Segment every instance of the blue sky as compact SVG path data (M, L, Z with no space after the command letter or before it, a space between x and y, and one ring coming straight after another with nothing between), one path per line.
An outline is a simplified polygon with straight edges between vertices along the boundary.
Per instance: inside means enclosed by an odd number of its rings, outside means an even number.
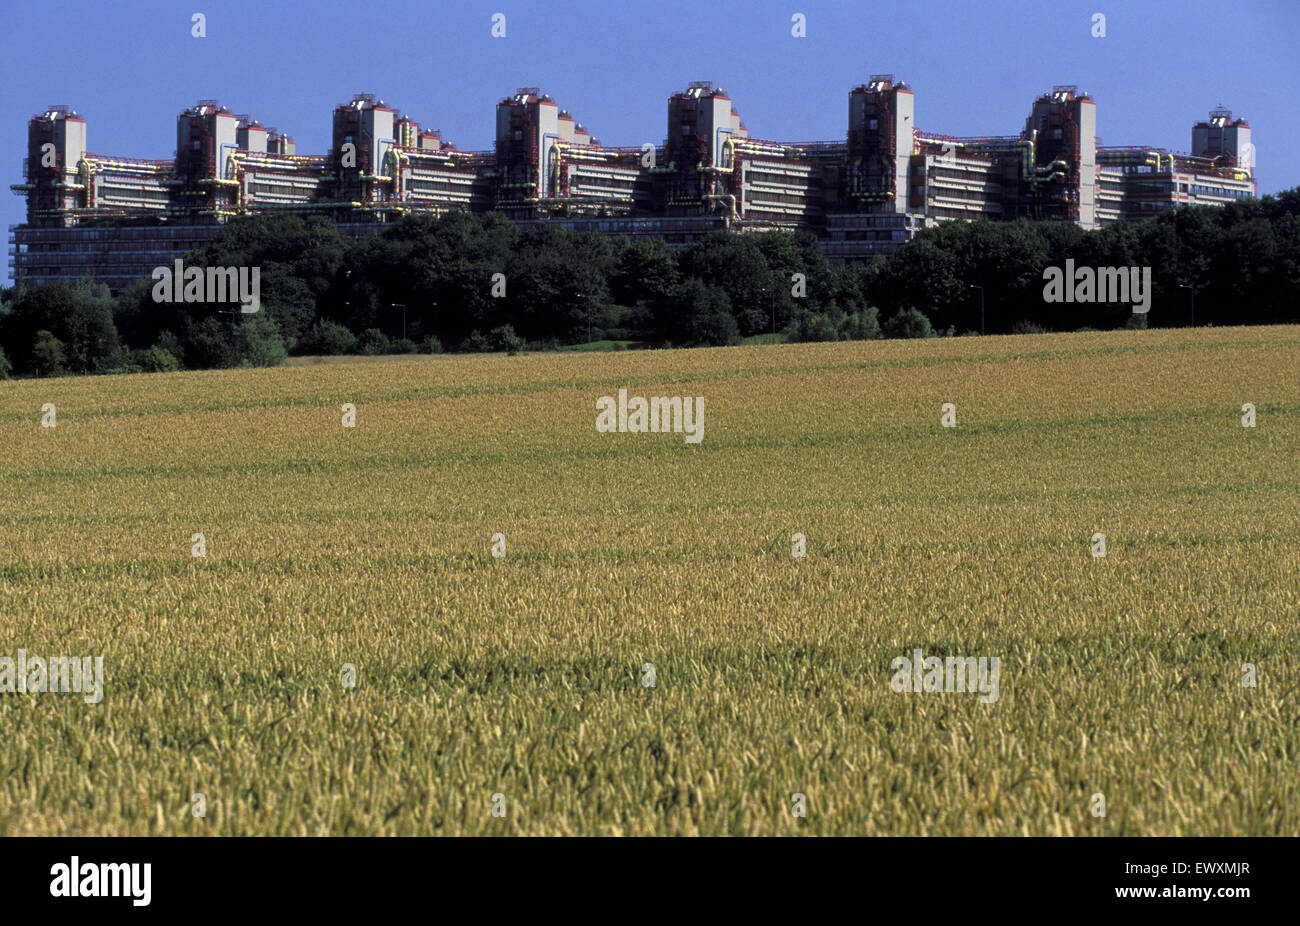
M1254 131L1261 194L1300 186L1300 122L1295 116L1300 70L1294 44L1300 32L1300 0L1244 0L1234 3L1187 0L1059 0L780 2L562 0L540 3L408 0L349 2L115 0L111 3L45 1L5 7L0 136L5 188L0 211L5 227L24 220L24 200L6 188L20 181L27 120L50 104L68 104L88 120L88 148L97 153L159 159L174 155L176 113L201 98L215 98L295 137L299 153L324 153L329 146L330 110L358 90L371 90L464 150L491 147L494 104L518 86L539 86L610 146L662 141L668 94L694 80L710 80L727 90L753 135L783 141L832 140L845 136L848 90L874 73L894 73L916 93L916 125L955 136L1018 133L1034 97L1055 84L1077 84L1098 102L1098 134L1107 145L1143 144L1187 151L1191 125L1220 102L1248 120ZM191 37L192 13L206 15L207 38ZM806 15L807 38L791 37L791 15ZM491 38L491 16L505 13L507 37ZM1106 14L1106 38L1091 37L1092 15Z

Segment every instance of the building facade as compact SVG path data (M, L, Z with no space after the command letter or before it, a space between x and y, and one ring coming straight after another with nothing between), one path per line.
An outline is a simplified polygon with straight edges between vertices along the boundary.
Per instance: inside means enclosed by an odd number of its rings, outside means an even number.
M494 150L462 151L372 94L358 94L332 112L332 148L324 155L299 155L292 138L206 99L177 116L177 149L172 161L95 155L87 149L87 121L65 107L52 107L31 119L23 182L11 188L27 200L27 223L10 228L14 281L77 280L89 275L117 290L208 241L232 216L261 213L329 214L347 235L367 235L404 213L501 212L520 224L544 222L613 235L657 238L678 247L720 228L744 233L799 228L816 234L831 261L859 260L894 251L923 227L960 219L1057 219L1093 229L1184 204L1221 204L1256 194L1250 125L1220 107L1193 127L1190 155L1152 147L1103 148L1096 136L1096 103L1074 86L1058 86L1035 100L1019 135L969 138L945 136L916 128L914 92L892 75L877 75L849 92L847 133L843 141L788 143L753 138L725 91L700 81L669 97L664 143L630 148L606 147L547 95L526 87L497 103Z

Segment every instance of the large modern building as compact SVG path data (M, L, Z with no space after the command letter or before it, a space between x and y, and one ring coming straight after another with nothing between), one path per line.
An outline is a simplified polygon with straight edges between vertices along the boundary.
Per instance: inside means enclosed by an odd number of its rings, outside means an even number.
M957 219L1058 218L1090 229L1185 204L1219 204L1256 194L1250 126L1220 107L1193 128L1190 155L1153 147L1103 148L1096 135L1096 103L1074 86L1058 86L1034 101L1024 127L1017 135L970 138L945 136L915 127L914 92L892 75L878 75L850 91L845 140L786 144L752 137L725 91L700 81L670 96L664 143L630 148L606 147L549 96L527 87L498 103L494 151L464 152L371 94L359 94L333 111L332 149L322 155L299 155L290 137L206 99L178 115L175 159L154 161L94 154L88 150L87 122L67 107L54 106L31 119L23 182L11 188L27 198L27 223L10 228L13 278L35 282L95 276L116 290L206 242L232 215L282 212L327 214L349 235L367 234L406 212L498 211L521 223L547 222L614 235L660 238L677 247L715 230L806 229L816 234L830 260L862 259L893 251L922 227Z

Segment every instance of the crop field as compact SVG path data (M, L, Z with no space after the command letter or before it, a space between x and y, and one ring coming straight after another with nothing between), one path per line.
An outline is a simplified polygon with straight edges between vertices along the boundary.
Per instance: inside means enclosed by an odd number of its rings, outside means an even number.
M102 699L72 691L0 691L0 834L845 834L1228 835L1300 832L1300 327L1117 332L602 353L347 358L278 368L0 382L0 657L103 657ZM679 433L598 433L595 403L624 387L630 395L703 397L703 439L691 444ZM922 655L999 659L996 698L968 691L895 691L893 660Z

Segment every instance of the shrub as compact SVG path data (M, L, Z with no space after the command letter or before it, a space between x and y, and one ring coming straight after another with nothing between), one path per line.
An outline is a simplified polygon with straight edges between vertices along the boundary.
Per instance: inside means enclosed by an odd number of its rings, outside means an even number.
M792 340L803 342L823 342L839 340L840 332L838 328L830 318L825 314L813 312L806 312L799 315L796 322L792 326Z
M519 337L512 326L507 324L493 329L488 336L488 341L491 349L495 351L504 351L511 355L520 354L524 348L523 339Z
M1022 320L1015 323L1011 329L1011 334L1042 334L1049 333L1048 329L1036 323L1026 320Z
M120 362L112 368L106 371L108 375L138 374L145 371L139 362L135 359L135 355L143 352L138 351L127 353L124 358L121 358Z
M691 280L684 289L683 296L686 312L686 329L691 343L702 346L723 346L738 343L740 339L739 325L732 311L731 302L726 292L720 287L704 284L698 280Z
M711 345L723 346L734 345L740 341L740 333L737 320L730 311L719 308L715 308L702 313L695 318L691 329L696 343L706 346Z
M408 338L399 338L392 341L390 345L390 353L399 354L413 354L418 352L418 348L415 342Z
M461 344L459 348L460 352L481 353L490 352L492 349L490 344L480 331L473 329L470 334Z
M5 380L9 379L12 373L12 367L3 350L4 349L0 349L0 380Z
M420 345L420 352L427 354L439 354L443 353L443 347L442 343L437 337L430 335L423 339Z
M848 340L866 340L877 339L881 337L881 327L879 321L877 307L869 306L864 309L847 315L844 325L844 333Z
M299 343L300 352L309 354L328 355L341 355L356 352L358 339L346 326L326 319L320 319L305 334Z
M904 308L888 320L883 327L883 333L886 338L929 338L935 336L933 328L927 317L919 311L913 308Z
M378 329L370 328L362 332L357 343L360 354L371 356L391 353L391 343L388 337Z
M238 361L229 335L216 317L209 317L191 327L184 351L184 362L187 367L193 369L225 368L232 366Z
M240 361L251 366L262 367L276 366L284 363L287 357L287 351L276 322L268 316L261 313L246 316L237 329L236 348Z
M164 329L160 333L156 343L157 347L161 348L169 353L179 362L184 355L184 347L180 339L170 330Z
M36 334L32 352L34 369L38 376L54 376L61 375L65 369L66 359L63 342L58 339L48 330L40 330Z
M164 347L156 345L145 350L136 352L135 362L142 372L150 373L161 372L176 372L179 368L179 363L174 355Z

